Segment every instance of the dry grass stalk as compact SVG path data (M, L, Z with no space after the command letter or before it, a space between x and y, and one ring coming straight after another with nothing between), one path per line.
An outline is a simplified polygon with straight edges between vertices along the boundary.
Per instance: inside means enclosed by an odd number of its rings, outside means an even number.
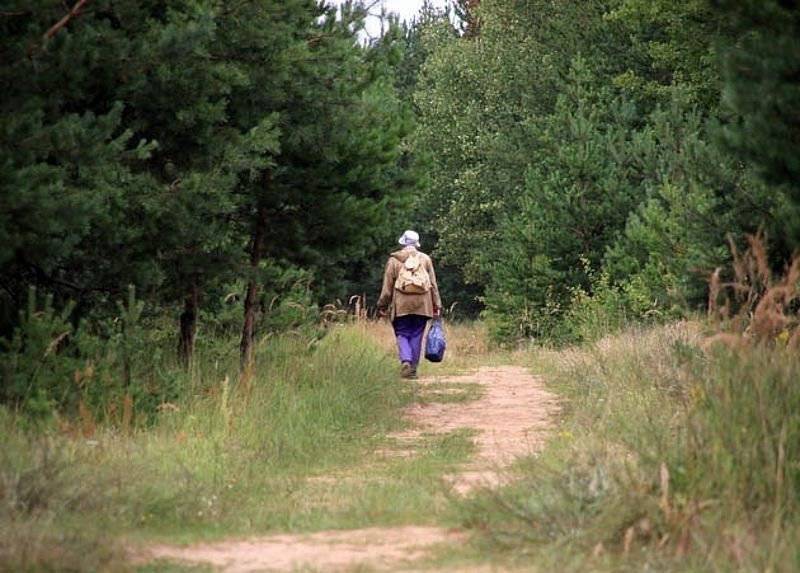
M634 526L630 526L626 531L624 536L623 549L623 554L627 555L630 551L631 546L634 540L636 532Z
M224 422L224 426L226 433L230 433L232 425L232 411L230 403L230 381L227 374L221 384L220 412Z
M718 303L720 294L722 290L721 281L721 268L717 268L712 274L709 281L708 312L710 317L715 318L720 316L721 310Z
M355 295L350 298L349 303L353 308L353 316L356 322L360 322L368 320L368 310L366 294L365 293L361 295Z
M721 269L717 269L710 277L708 307L709 317L716 321L721 331L707 340L706 345L718 343L734 348L750 343L765 343L779 340L792 346L800 344L800 319L798 312L800 273L800 256L795 255L783 273L775 275L769 263L766 238L763 233L747 236L748 249L742 253L730 239L733 277L728 283L721 280ZM725 303L720 305L720 298Z
M669 520L671 516L671 508L669 500L669 486L670 476L668 468L665 462L662 462L660 466L660 480L661 496L659 505L664 514L666 519Z
M78 405L82 436L86 438L92 437L95 433L96 429L96 423L91 411L85 403L83 399L81 399Z
M369 320L369 311L366 294L351 296L348 300L346 309L342 302L337 300L335 304L328 304L324 306L320 314L322 324L326 326L333 324L352 322L364 322Z
M240 374L239 381L239 386L244 394L248 394L252 391L256 368L255 367L254 361L250 360L245 366L245 367Z
M124 434L129 434L131 430L134 416L134 405L132 396L130 394L126 394L123 399L122 418L120 426Z

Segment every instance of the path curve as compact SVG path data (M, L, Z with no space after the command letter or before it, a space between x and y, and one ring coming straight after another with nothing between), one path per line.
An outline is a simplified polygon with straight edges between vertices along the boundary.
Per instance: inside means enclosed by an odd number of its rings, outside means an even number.
M506 474L503 469L518 457L541 451L557 408L556 397L545 389L541 379L534 377L524 368L516 366L481 367L475 374L444 378L434 377L420 379L421 386L437 383L476 383L483 387L484 393L480 399L464 403L445 403L413 404L405 414L414 423L415 429L394 435L405 440L419 436L422 432L443 433L465 428L474 429L477 433L474 439L477 451L472 461L458 473L449 478L456 492L464 494L478 487L496 487L502 483Z
M406 416L412 423L412 429L393 435L397 440L414 442L425 434L449 432L464 428L475 430L476 456L457 473L447 477L455 492L465 494L479 486L495 487L503 482L504 468L517 457L539 451L543 445L557 407L555 396L546 390L541 380L530 375L526 369L514 366L483 367L470 375L422 378L419 382L422 387L445 383L479 384L484 392L479 399L467 402L415 404L407 409ZM408 567L435 545L462 542L464 533L437 527L403 526L320 532L311 534L283 534L186 546L157 545L147 549L148 559L165 559L206 564L226 573L240 573L260 571L295 571L310 567L322 571L344 571L359 567L381 570L395 570Z

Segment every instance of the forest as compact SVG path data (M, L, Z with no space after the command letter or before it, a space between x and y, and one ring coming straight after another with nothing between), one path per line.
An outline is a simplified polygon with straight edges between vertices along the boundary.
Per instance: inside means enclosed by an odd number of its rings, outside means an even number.
M455 572L486 562L510 570L790 571L800 568L800 358L800 5L794 0L453 0L444 7L427 1L410 22L383 12L379 37L364 34L376 2L309 0L4 0L0 15L0 435L0 570L141 570L129 558L131 544L409 523L443 524L475 533L468 553L442 552L427 567ZM475 451L467 435L456 431L411 466L387 466L387 475L404 475L395 489L371 483L346 495L339 513L299 506L292 489L313 497L312 479L358 463L403 425L403 408L432 398L397 383L391 340L375 312L384 264L404 229L415 229L436 264L453 355L436 377L512 362L543 378L562 406L545 450L512 466L512 485L454 501L441 490L441 477ZM462 384L466 402L481 393Z

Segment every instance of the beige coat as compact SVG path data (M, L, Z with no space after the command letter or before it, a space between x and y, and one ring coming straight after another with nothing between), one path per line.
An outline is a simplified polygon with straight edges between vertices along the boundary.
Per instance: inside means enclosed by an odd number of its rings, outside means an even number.
M391 319L398 317L412 314L430 317L434 316L434 309L441 309L441 300L432 261L429 256L417 250L430 277L432 287L429 292L420 294L408 294L400 292L394 288L395 283L402 265L411 253L411 249L403 249L393 253L389 258L384 273L382 289L377 305L378 311L385 311L391 306Z

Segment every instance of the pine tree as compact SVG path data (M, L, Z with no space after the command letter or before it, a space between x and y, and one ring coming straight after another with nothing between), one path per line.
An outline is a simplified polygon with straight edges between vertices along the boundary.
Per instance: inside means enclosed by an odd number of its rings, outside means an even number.
M9 198L11 219L2 227L11 240L0 264L7 264L14 282L12 298L30 282L78 299L82 308L91 308L108 297L117 298L132 284L154 303L184 301L178 349L186 362L191 356L198 305L204 288L232 270L234 240L228 222L236 207L232 193L240 173L260 166L277 147L270 117L260 112L247 127L229 125L230 94L251 80L242 73L240 61L217 57L223 15L232 15L212 2L95 2L90 9L71 10L69 22L44 42L38 39L51 21L59 21L62 10L49 5L19 16L8 65L3 67L3 82L10 88L3 99L5 134L18 153L4 173L17 195ZM24 228L38 228L26 238Z
M365 259L375 251L376 238L384 238L388 208L404 202L408 180L399 163L399 145L409 128L407 112L396 97L389 70L370 60L370 47L361 47L356 36L360 11L344 11L340 20L332 8L317 8L314 2L296 2L297 15L277 57L274 44L264 46L261 30L276 28L268 12L259 8L245 17L255 44L242 43L236 49L254 60L251 84L261 89L234 103L236 121L243 122L257 113L267 113L276 118L279 151L270 165L259 168L254 176L239 179L236 190L239 222L248 237L248 268L240 349L243 367L251 364L261 288L260 270L266 259L312 271L320 292L331 292L342 282L348 261ZM284 11L291 7L282 2Z
M344 288L346 271L378 250L387 230L383 224L391 207L404 204L410 180L400 161L400 143L409 128L408 115L396 96L388 67L357 39L359 9L337 21L333 10L310 0L245 1L229 4L210 1L190 2L77 1L66 7L43 1L34 3L16 2L0 18L4 41L0 73L4 161L1 167L0 262L8 329L30 283L57 294L56 300L77 299L79 315L111 313L131 283L150 306L180 307L178 350L186 364L191 359L199 306L210 301L207 295L239 280L248 284L245 342L252 340L264 264L304 269L314 277L319 297Z
M591 289L589 270L600 268L606 249L624 227L628 213L637 203L636 185L631 177L630 139L634 133L635 109L630 103L614 97L609 88L600 87L584 59L576 58L552 113L531 126L531 137L538 142L537 158L525 172L525 187L501 226L502 238L494 247L488 247L492 264L486 299L488 311L497 335L501 337L520 336L540 338L552 334L568 305L574 288Z
M121 245L139 244L143 230L123 223L145 214L154 204L140 201L156 191L155 180L142 167L155 149L155 143L139 136L127 126L128 109L118 93L125 71L142 63L137 55L139 47L106 11L108 5L100 2L90 10L65 10L63 6L45 1L12 5L0 20L4 40L0 78L2 89L2 144L4 161L0 171L0 213L0 262L8 304L19 308L29 283L57 293L57 299L76 298L83 306L107 293L126 283L157 284L158 279L151 266L132 250L123 258L118 255Z
M800 12L796 3L775 0L719 1L714 2L721 18L726 18L736 33L731 41L720 42L724 81L723 106L728 114L724 132L726 144L738 157L755 167L766 182L781 191L786 199L780 223L771 230L773 246L785 260L800 243L800 159L797 151L800 129L797 119L797 107L800 96Z

